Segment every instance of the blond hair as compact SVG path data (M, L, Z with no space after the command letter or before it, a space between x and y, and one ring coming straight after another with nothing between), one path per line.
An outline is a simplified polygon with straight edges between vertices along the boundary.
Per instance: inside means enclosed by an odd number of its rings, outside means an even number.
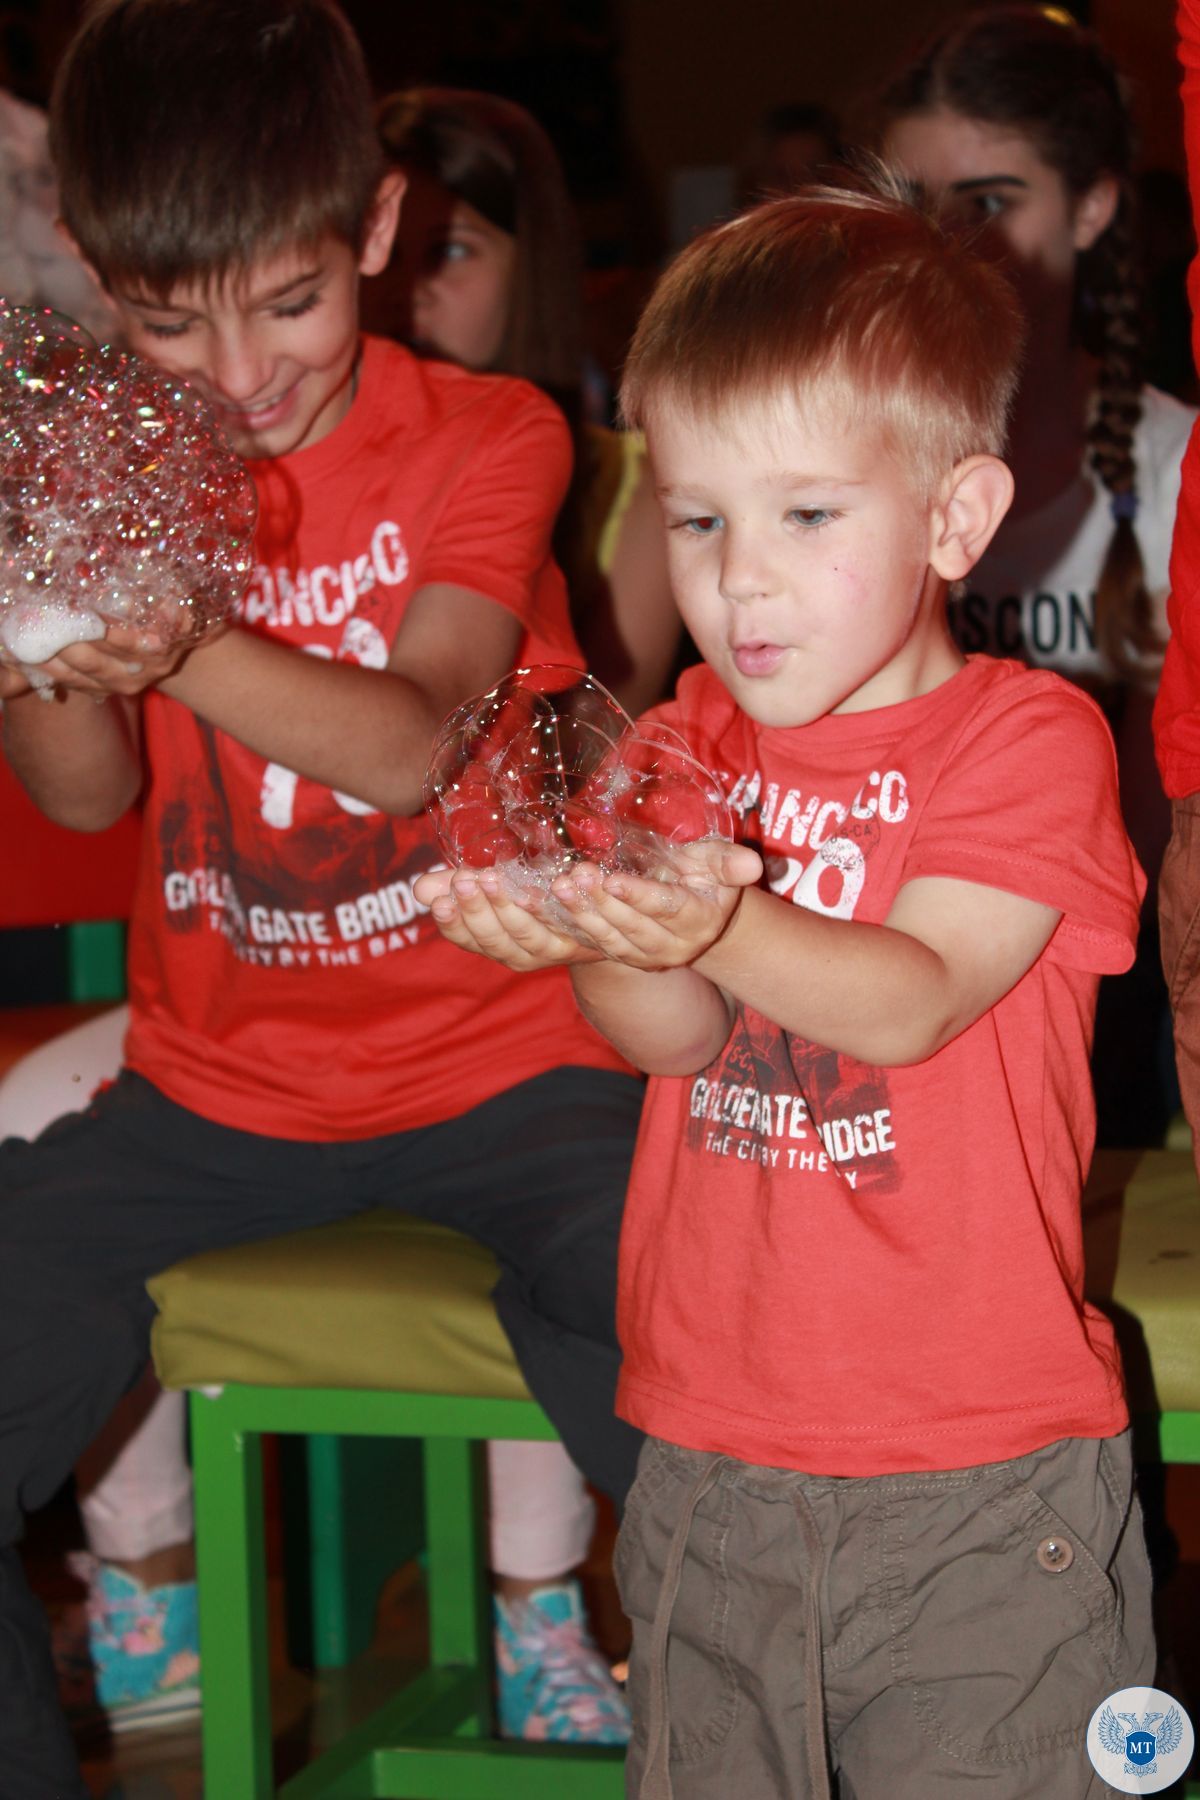
M696 238L665 272L640 319L620 386L622 414L630 427L652 427L655 411L665 405L707 420L732 408L791 399L830 407L843 425L878 425L924 498L931 498L951 468L970 454L1002 452L1023 332L1018 303L1006 278L909 201L886 171L877 171L869 188L814 186L765 204Z

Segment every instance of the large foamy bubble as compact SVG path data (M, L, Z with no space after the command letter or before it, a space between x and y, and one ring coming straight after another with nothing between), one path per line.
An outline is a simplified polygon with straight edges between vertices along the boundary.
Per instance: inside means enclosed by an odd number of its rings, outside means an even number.
M696 876L696 863L683 852L702 840L732 838L731 814L717 779L699 764L678 732L646 721L636 725L596 678L566 667L542 666L515 671L488 692L462 704L446 719L435 738L423 795L445 857L452 866L499 869L515 892L539 891L559 924L575 931L571 918L549 895L554 879L580 861L593 862L606 872L626 871L670 882Z
M208 405L192 388L134 354L95 344L77 325L51 312L0 302L0 655L36 676L36 666L69 644L102 636L108 624L119 623L154 632L165 645L199 639L237 606L253 568L252 543L257 513L255 486Z

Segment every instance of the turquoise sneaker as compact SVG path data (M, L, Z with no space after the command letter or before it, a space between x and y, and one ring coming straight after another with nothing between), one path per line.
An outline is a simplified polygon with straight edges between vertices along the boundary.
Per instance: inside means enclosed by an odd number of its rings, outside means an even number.
M526 1600L510 1601L494 1596L494 1618L498 1724L502 1738L619 1745L628 1743L631 1727L628 1704L588 1631L579 1584L573 1581L536 1589Z
M103 1717L113 1734L176 1721L198 1712L200 1704L197 1603L195 1582L147 1588L130 1576L87 1555L71 1557L72 1570L87 1584L86 1634L65 1627L55 1633L55 1655L64 1707L71 1723L82 1726Z

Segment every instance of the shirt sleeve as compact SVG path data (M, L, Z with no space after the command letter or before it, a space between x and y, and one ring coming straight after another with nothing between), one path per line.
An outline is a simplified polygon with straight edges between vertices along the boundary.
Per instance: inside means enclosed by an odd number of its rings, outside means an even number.
M925 876L951 877L1001 889L1053 907L1063 915L1046 954L1061 964L1101 974L1122 972L1132 964L1145 881L1125 831L1119 805L1116 760L1111 735L1102 714L1088 696L1056 676L1040 673L1017 678L1023 691L1002 693L972 717L931 789L905 865L904 880Z
M457 468L448 472L446 498L422 560L418 586L449 583L485 594L511 610L527 626L535 625L534 610L551 556L551 535L571 477L572 451L569 431L561 412L531 385L515 379L496 380L493 392L481 403L485 413L477 433L465 436Z

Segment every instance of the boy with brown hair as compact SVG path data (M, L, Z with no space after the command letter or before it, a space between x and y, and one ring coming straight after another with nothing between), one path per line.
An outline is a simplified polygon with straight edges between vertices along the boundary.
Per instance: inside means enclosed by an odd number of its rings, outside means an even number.
M667 272L640 323L624 377L624 413L648 433L680 611L704 658L661 713L724 782L745 842L694 849L704 881L670 885L580 865L553 884L592 946L585 950L483 870L426 876L418 886L448 937L520 968L569 963L583 1011L651 1079L621 1241L619 1411L649 1434L618 1544L618 1577L634 1629L630 1792L649 1800L830 1793L830 1763L847 1797L913 1800L978 1786L998 1800L1103 1792L1083 1748L1089 1715L1115 1689L1152 1679L1149 1579L1132 1476L1121 1372L1111 1325L1082 1298L1080 1188L1095 1133L1087 1054L1098 976L1132 960L1141 880L1120 820L1113 748L1099 709L1056 676L957 651L946 625L946 592L979 558L1012 498L1001 450L1021 332L1004 277L894 195L812 188L705 234Z
M131 926L126 1068L114 1087L32 1143L10 1138L0 1150L0 1785L7 1800L72 1800L85 1792L57 1706L44 1624L24 1585L15 1548L23 1513L51 1496L147 1359L149 1274L206 1247L260 1238L386 1203L454 1226L485 1242L502 1264L496 1302L528 1380L586 1473L619 1499L632 1475L639 1437L613 1417L615 1244L642 1084L578 1017L566 976L551 972L538 993L445 945L412 895L414 877L439 859L420 796L433 731L448 711L520 663L578 659L549 537L569 474L569 433L555 408L527 384L428 363L358 332L358 280L387 262L404 180L383 170L360 49L331 0L108 0L88 13L62 65L51 110L65 223L115 301L129 344L204 393L253 471L261 500L255 571L235 625L189 649L116 628L44 665L58 692L47 706L13 669L0 671L6 753L34 798L57 821L95 830L143 796L143 855ZM563 1711L589 1673L584 1645L556 1680ZM552 1737L571 1720L541 1716L538 1731Z

